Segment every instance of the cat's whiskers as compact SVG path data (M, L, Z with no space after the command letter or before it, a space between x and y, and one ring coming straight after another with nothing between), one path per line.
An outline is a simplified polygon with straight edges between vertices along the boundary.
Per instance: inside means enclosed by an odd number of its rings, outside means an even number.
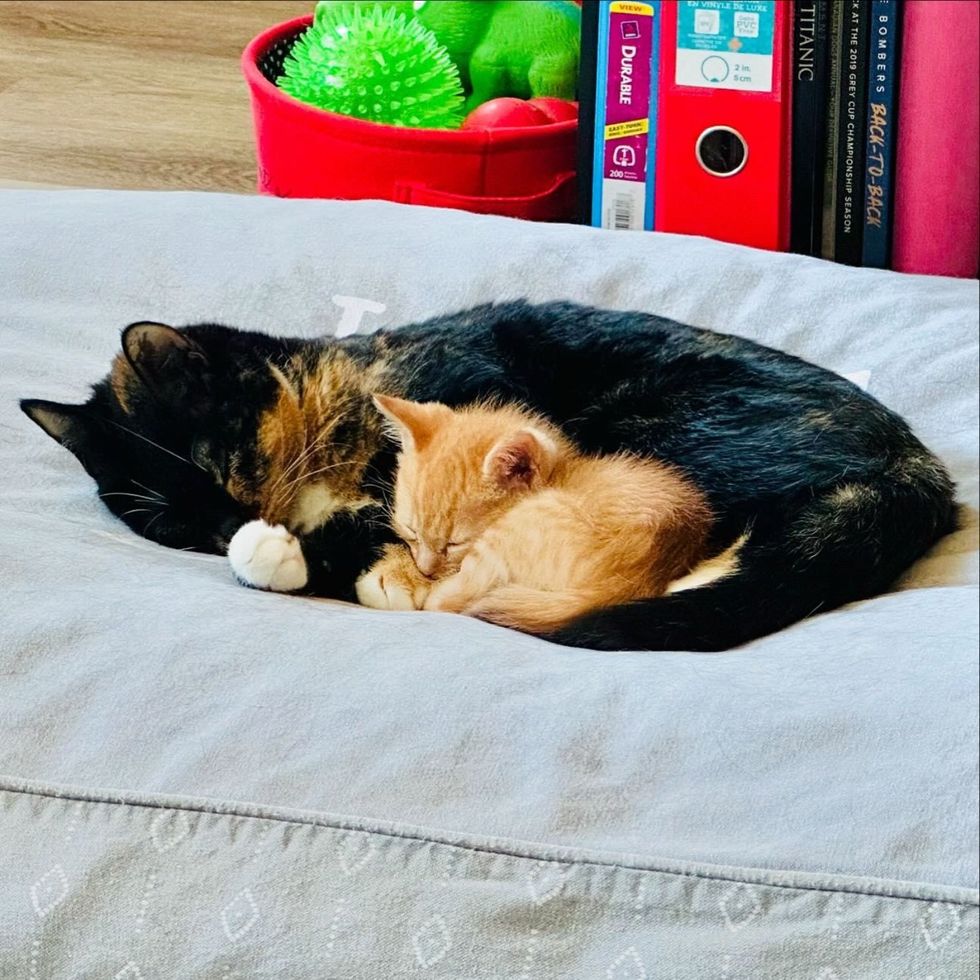
M142 534L146 536L150 528L156 520L157 521L164 514L164 510L160 510L156 515L150 518L144 526Z
M125 492L106 492L98 494L100 498L105 498L115 496L119 496L128 497L142 502L156 504L165 502L159 498L154 498L144 495Z
M270 493L274 493L279 488L283 482L300 464L306 460L318 449L322 446L329 433L324 433L317 439L312 442L284 469L270 489Z
M393 493L393 486L387 485L373 481L367 480L362 482L362 488L370 493L373 492L376 496L378 506L386 506L386 500L390 500Z
M126 426L113 420L109 419L110 424L145 442L163 452L187 464L206 472L205 468L195 462L172 451Z
M304 473L289 482L283 487L283 491L287 490L303 481L321 473L336 469L342 467L352 465L352 461L346 460L342 460L335 463L324 466Z
M270 506L277 510L282 509L290 503L290 499L287 495L284 500L280 500L280 495L284 495L290 484L283 485L285 480L313 456L317 451L323 447L332 434L329 430L325 432L308 444L289 464L280 474L268 491L268 497ZM301 474L300 479L306 474Z
M162 501L166 500L163 494L151 488L137 480L131 478L131 482L135 485L145 490L150 494Z
M397 535L397 533L389 520L385 517L373 516L366 514L362 511L360 514L360 520L365 524L371 527L391 531Z

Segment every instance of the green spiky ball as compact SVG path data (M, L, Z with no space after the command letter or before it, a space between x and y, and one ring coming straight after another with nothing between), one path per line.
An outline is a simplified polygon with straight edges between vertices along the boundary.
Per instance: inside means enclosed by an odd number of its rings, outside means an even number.
M458 71L447 52L430 31L413 18L408 18L394 6L333 3L320 5L314 25L297 40L283 64L284 74L277 81L277 86L299 100L330 111L383 124L422 128L456 129L461 125L464 114L464 95Z
M364 8L372 5L383 10L393 9L411 19L414 15L414 0L318 0L314 10L314 25L319 25L325 20L349 15L350 10L356 7ZM345 12L342 8L348 8Z

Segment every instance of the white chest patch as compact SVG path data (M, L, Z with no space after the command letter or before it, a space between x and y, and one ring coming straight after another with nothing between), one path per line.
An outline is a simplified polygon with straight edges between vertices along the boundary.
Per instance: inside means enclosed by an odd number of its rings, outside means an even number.
M355 510L373 502L367 497L352 501L338 497L323 480L305 485L297 495L290 512L288 524L293 533L308 534L321 526L340 510Z

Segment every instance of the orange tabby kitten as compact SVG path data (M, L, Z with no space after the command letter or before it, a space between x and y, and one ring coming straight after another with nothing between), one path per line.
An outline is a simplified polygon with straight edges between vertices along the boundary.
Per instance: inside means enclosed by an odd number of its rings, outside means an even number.
M671 582L687 573L702 557L712 516L704 495L676 469L656 461L625 456L591 457L578 452L553 425L517 407L474 406L455 411L440 403L416 403L378 394L374 402L394 426L402 445L396 481L393 527L410 548L415 568L400 547L394 547L358 582L358 596L364 605L459 612L530 632L548 632L578 615L598 607L661 594Z

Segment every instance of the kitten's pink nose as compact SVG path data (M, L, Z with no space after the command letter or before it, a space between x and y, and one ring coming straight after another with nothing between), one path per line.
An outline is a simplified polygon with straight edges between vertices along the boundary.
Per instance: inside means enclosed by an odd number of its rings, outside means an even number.
M439 557L432 549L420 544L417 550L416 559L417 566L424 576L432 577L436 571Z

